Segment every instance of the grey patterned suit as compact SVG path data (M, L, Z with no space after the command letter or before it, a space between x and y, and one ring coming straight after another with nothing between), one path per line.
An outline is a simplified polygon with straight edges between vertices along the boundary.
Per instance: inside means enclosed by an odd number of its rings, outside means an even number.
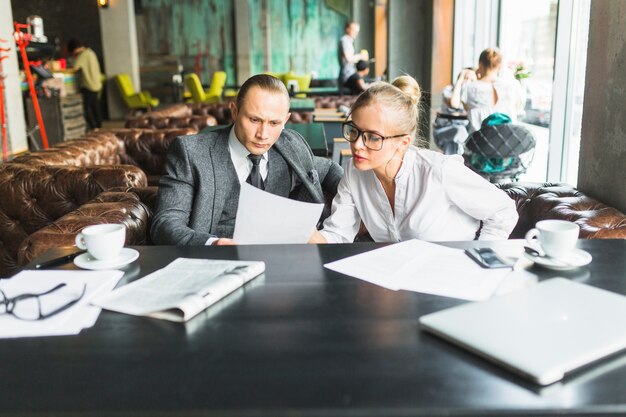
M154 244L189 245L204 245L210 237L232 237L240 187L229 152L228 139L231 126L208 133L179 137L170 145L165 165L165 173L160 179L157 206L151 229L151 236ZM330 160L313 156L310 147L299 134L291 130L284 130L270 151L276 153L276 158L271 155L268 170L269 187L273 183L287 193L289 198L307 202L325 203L325 196L331 200L336 193L338 183L343 174L342 168ZM226 222L226 214L230 214L233 222ZM272 160L282 162L283 169ZM330 212L325 209L323 218Z

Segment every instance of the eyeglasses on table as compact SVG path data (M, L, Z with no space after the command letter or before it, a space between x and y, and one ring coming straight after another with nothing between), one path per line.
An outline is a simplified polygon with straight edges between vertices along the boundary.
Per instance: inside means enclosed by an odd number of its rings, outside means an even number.
M86 284L83 284L81 293L74 292L68 300L59 303L56 296L60 295L62 289L67 287L67 283L61 283L48 290L38 293L26 293L11 297L7 297L4 291L0 289L0 315L7 314L21 320L30 321L44 320L60 313L68 309L80 301L83 297L86 291ZM49 307L50 311L45 312L45 307Z

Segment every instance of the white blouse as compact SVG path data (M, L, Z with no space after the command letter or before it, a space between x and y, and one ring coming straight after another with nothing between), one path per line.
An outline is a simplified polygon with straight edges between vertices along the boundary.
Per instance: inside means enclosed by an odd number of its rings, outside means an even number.
M372 170L358 171L352 164L346 169L333 202L331 215L324 223L322 234L329 243L345 243L352 242L358 231L361 219L374 241L379 242L398 242L415 238L428 241L446 241L473 240L482 222L479 240L507 239L517 222L518 216L514 201L500 190L465 166L460 155L445 155L411 146L405 155L403 164L395 180L395 216L381 184Z
M522 92L520 83L513 79L509 80L502 78L498 78L492 83L476 81L464 85L461 89L461 101L465 104L468 114L469 123L468 128L469 133L480 129L482 121L487 117L496 112L507 114L511 119L514 124L517 120L517 116L522 107ZM495 89L498 97L496 104L492 103L493 97L493 89Z

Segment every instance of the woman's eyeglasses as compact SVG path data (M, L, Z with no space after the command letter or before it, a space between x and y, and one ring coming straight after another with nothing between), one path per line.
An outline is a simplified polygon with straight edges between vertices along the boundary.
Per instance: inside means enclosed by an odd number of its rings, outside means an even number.
M343 136L348 142L353 143L357 141L361 136L364 146L371 150L377 151L382 149L384 140L387 139L402 137L407 134L402 134L390 136L382 136L378 134L361 130L350 122L345 122L343 125Z
M20 320L34 321L46 319L64 311L74 305L83 298L86 290L86 284L83 285L82 291L78 294L75 293L68 296L64 294L59 294L59 290L66 287L67 283L61 283L49 290L39 293L26 293L10 298L0 289L0 315L5 314L9 314Z

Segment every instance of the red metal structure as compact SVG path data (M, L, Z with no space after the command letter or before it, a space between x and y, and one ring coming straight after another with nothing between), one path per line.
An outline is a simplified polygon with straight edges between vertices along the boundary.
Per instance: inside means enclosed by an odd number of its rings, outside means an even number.
M2 55L3 52L8 52L11 50L8 48L0 48L0 128L1 132L2 144L3 160L6 162L8 158L7 137L7 130L6 117L4 95L4 79L2 61L9 57L6 55ZM0 39L0 43L5 43L8 42L4 39Z
M15 29L14 36L17 46L19 47L26 76L37 120L40 130L43 148L48 150L48 142L46 133L36 92L28 58L26 52L26 47L30 41L32 35L22 32L22 29L28 28L30 24L21 24L14 22Z

